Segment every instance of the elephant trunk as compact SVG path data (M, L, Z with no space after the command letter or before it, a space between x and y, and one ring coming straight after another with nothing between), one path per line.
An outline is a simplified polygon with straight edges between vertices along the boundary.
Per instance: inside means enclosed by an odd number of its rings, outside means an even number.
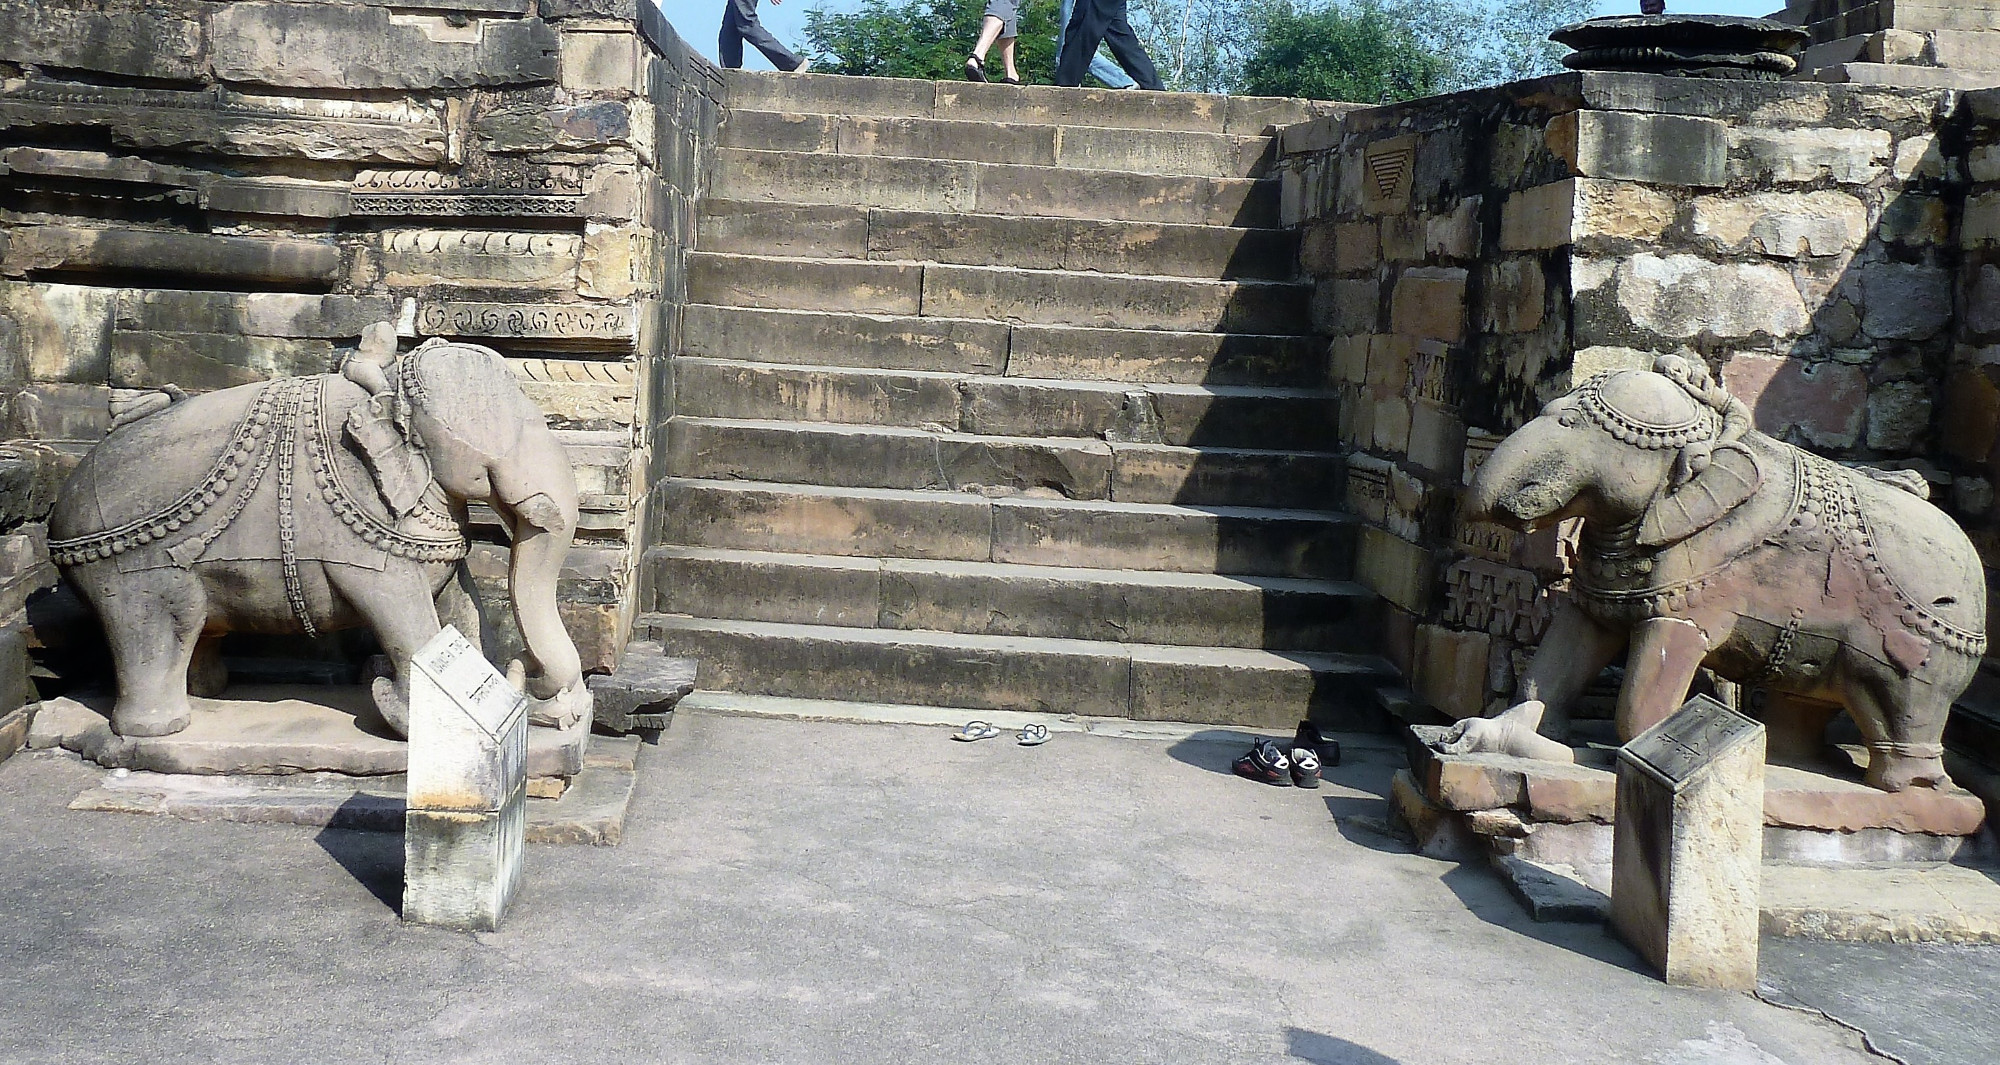
M510 519L514 539L510 562L510 597L523 640L536 671L527 678L527 693L538 699L549 699L581 682L580 656L562 621L556 605L556 589L561 568L574 535L578 518L577 495L568 455L546 426L533 423L514 451L494 469L495 506Z
M1470 520L1490 521L1520 529L1530 529L1569 507L1577 495L1580 471L1567 447L1572 441L1554 438L1563 432L1547 418L1539 418L1505 440L1492 451L1462 498L1463 515Z

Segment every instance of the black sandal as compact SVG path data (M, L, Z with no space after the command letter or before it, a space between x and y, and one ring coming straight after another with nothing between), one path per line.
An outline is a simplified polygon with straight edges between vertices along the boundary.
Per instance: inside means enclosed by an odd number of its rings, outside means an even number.
M983 64L977 56L967 58L965 66L966 79L971 82L983 83L987 81L984 70Z
M1018 77L1004 77L1001 82L1003 84L1019 86L1022 82Z

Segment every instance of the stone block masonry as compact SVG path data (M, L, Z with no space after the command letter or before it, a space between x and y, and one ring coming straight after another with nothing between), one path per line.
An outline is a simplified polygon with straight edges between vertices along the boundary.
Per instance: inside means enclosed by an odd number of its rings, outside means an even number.
M584 492L583 537L564 578L564 612L590 669L612 669L629 633L653 412L672 404L670 367L655 355L678 327L693 209L719 119L720 77L647 5L499 0L202 3L173 0L126 12L76 0L0 1L0 121L9 147L0 151L0 434L77 455L108 430L113 390L176 386L191 392L337 368L369 322L395 321L402 336L459 336L501 349L570 448ZM506 609L494 609L495 656L517 653ZM488 518L480 535L501 544L505 534Z
M1301 228L1301 268L1314 280L1313 326L1329 340L1328 368L1350 457L1346 504L1369 527L1359 539L1358 576L1392 603L1410 638L1398 662L1423 698L1456 716L1479 714L1507 695L1568 573L1559 529L1532 542L1502 528L1457 519L1457 498L1495 442L1584 378L1672 353L1704 359L1753 411L1758 429L1846 461L1918 467L1932 483L1933 496L1976 531L1989 523L1999 395L1971 353L2000 339L2000 318L1979 309L2000 299L2000 267L1985 255L2000 244L2000 195L1989 212L1978 174L2000 182L2000 149L1987 149L1986 95L1881 86L1741 82L1584 72L1344 114L1286 128L1278 165L1287 217Z

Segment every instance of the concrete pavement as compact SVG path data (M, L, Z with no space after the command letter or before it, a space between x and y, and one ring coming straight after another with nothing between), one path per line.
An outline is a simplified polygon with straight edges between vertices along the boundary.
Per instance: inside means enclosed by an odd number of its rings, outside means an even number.
M1060 734L1044 748L950 742L944 729L683 714L658 747L645 750L625 845L615 848L531 846L524 892L501 932L471 936L399 924L399 836L67 811L65 804L99 776L62 753L23 754L1 767L0 1061L9 1062L907 1062L1316 1062L1322 1065L1551 1065L1567 1061L1682 1065L1846 1065L1873 1060L1854 1035L1809 1013L1781 1010L1744 995L1671 990L1637 969L1635 956L1594 927L1532 924L1489 873L1414 856L1379 830L1392 755L1341 767L1319 793L1259 786L1227 774L1233 746Z

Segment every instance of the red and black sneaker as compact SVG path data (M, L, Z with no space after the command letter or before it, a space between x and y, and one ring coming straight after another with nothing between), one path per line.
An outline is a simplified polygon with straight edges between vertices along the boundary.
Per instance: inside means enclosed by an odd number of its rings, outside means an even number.
M1314 789L1319 787L1321 779L1321 763L1316 753L1310 747L1295 747L1290 754L1290 778L1293 785L1301 788Z
M1234 772L1238 775L1253 780L1277 786L1290 786L1292 782L1290 761L1277 744L1267 739L1257 741L1251 749L1233 763Z

